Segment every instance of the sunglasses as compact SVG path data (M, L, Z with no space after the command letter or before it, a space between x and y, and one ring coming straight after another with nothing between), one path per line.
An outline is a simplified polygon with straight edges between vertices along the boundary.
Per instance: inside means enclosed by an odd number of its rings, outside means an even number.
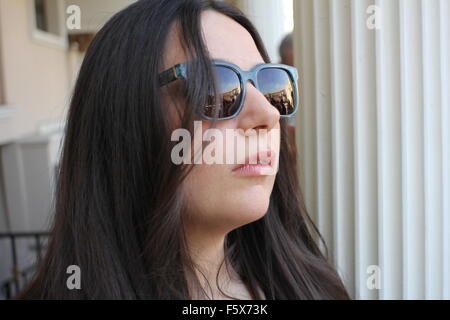
M239 114L243 107L246 94L246 89L245 82L250 81L254 85L279 112L281 117L290 117L294 115L298 108L298 89L297 85L298 75L297 68L282 64L260 64L247 71L242 70L237 65L227 62L212 59L215 91L209 89L208 102L204 107L198 109L197 112L204 120L226 120L234 118ZM187 69L189 61L175 65L171 68L164 71L159 74L159 85L164 86L178 79L189 80Z

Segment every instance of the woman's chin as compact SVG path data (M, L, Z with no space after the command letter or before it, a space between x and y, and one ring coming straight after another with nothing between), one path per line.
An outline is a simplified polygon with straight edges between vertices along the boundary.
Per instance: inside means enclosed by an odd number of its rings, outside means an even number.
M269 206L269 198L257 199L258 198L244 202L236 202L233 209L230 209L227 220L231 227L234 229L253 222L260 219L264 217L268 210Z

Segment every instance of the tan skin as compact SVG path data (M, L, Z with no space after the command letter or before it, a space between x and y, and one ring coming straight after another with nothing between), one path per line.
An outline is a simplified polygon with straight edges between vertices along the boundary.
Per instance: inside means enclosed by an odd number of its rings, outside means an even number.
M203 164L195 166L183 185L189 207L187 214L186 233L190 254L195 262L201 269L212 289L210 291L202 276L198 276L209 297L192 295L194 299L229 299L222 294L216 284L216 275L224 256L223 247L226 235L234 229L262 218L268 210L270 196L275 182L275 175L252 177L237 177L232 174L233 164ZM264 62L251 36L245 28L226 16L211 10L202 12L201 21L204 40L211 58L228 61L237 65L244 70L248 70L257 64ZM215 125L219 130L232 129L256 129L266 129L271 138L271 147L276 153L276 162L278 162L280 132L272 129L279 129L280 114L251 83L246 82L247 93L244 106L240 114L234 119L220 121ZM252 297L244 284L232 269L227 272L223 266L219 274L219 286L226 294L241 299L251 299ZM174 26L167 41L162 71L178 63L188 61L178 38L178 28ZM210 126L209 122L203 121L203 131ZM239 139L248 139L247 135L241 135ZM172 84L172 90L178 84ZM175 99L183 98L176 95Z

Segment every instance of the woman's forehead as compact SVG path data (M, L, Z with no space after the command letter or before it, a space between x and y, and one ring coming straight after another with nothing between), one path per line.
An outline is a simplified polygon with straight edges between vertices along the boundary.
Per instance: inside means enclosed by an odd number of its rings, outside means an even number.
M201 16L201 24L203 40L211 58L214 59L228 61L234 63L244 70L249 70L255 65L261 63L265 63L259 52L253 39L248 31L238 23L232 19L222 14L212 10L205 10ZM167 38L164 56L164 65L162 70L169 68L178 63L185 62L187 59L181 42L180 29L178 25L174 24Z
M242 26L231 18L212 10L207 10L202 13L202 28L205 43L212 58L214 59L230 61L245 70L248 70L256 64L264 62L250 33Z

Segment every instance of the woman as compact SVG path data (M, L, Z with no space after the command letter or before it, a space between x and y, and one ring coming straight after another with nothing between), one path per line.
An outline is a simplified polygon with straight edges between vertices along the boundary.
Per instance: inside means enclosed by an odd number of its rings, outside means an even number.
M47 252L34 280L21 294L19 298L141 299L347 299L348 295L338 275L319 250L309 230L317 231L307 216L287 138L286 119L294 113L298 98L295 86L296 71L293 67L268 65L269 58L255 29L242 13L224 2L193 0L141 0L118 13L99 31L88 50L79 74L69 112L55 202L55 219ZM193 131L194 121L201 121L201 134L213 127L221 132L230 129L239 132L235 138L247 143L251 132L270 138L269 162L243 166L234 164L178 164L173 161L173 151L177 144L172 135L175 130L185 127L196 138L200 131ZM288 108L278 109L270 102L269 91L286 90L292 105ZM80 266L82 288L70 290L66 285L69 265ZM276 174L265 173L264 168L279 168ZM231 84L233 97L227 101L226 92ZM285 81L282 89L275 83L276 79Z

